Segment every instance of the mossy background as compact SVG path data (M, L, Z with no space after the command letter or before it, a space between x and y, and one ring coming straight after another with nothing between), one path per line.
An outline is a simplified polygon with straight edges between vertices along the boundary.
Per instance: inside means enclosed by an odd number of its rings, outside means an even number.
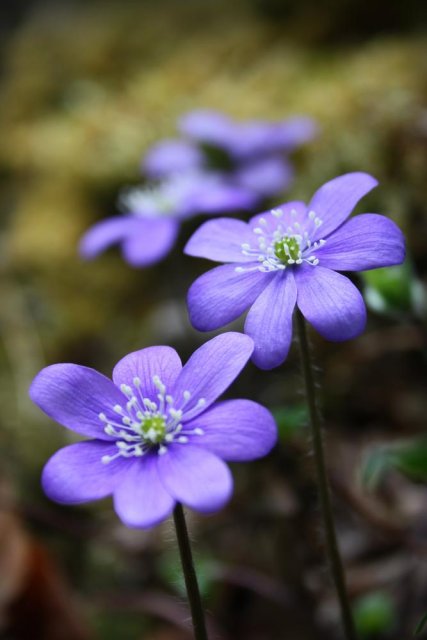
M82 638L169 640L189 637L177 597L182 591L172 531L168 523L150 532L127 531L118 523L108 502L67 510L46 501L39 487L40 471L48 455L71 438L32 406L26 394L31 379L45 364L70 360L107 372L128 351L162 342L175 346L185 358L208 337L190 329L184 300L189 283L209 265L182 256L181 247L199 220L185 225L177 248L161 265L145 270L131 270L114 250L90 264L79 260L78 239L93 222L115 213L119 190L140 180L140 161L146 149L158 139L173 136L179 115L198 106L219 109L237 118L276 119L302 113L318 120L319 138L293 155L297 179L284 197L307 199L320 184L345 171L364 170L376 176L381 184L357 209L385 213L401 225L407 237L411 260L403 284L416 293L399 308L399 297L380 314L372 311L366 333L351 343L331 346L313 334L326 419L327 446L341 541L356 610L371 611L368 598L389 603L385 623L360 630L364 638L407 638L427 607L426 552L426 489L422 478L415 483L395 470L387 472L373 494L360 487L361 460L374 444L416 439L426 429L427 381L424 285L427 269L427 56L424 3L333 1L163 1L154 2L92 2L12 3L3 5L2 76L0 85L0 453L3 494L0 530L4 542L0 555L0 573L10 588L0 591L0 618L5 638L75 639ZM283 369L263 374L250 365L232 389L232 396L252 397L277 411L282 435L280 446L270 458L251 465L235 465L236 493L226 511L212 518L190 517L210 612L216 622L216 637L228 640L318 639L339 637L333 593L324 568L313 471L307 445L296 348ZM20 538L24 551L9 553L8 541Z

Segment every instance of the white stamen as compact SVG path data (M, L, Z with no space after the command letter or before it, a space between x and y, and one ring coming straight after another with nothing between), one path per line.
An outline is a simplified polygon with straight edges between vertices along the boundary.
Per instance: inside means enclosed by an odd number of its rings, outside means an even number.
M98 413L100 421L104 424L104 432L110 437L115 439L117 454L102 456L102 463L106 464L121 457L128 458L143 456L153 449L160 455L164 455L167 451L167 445L174 442L185 444L189 441L189 434L201 436L205 435L201 428L185 431L182 422L183 418L189 420L195 412L204 407L206 403L205 398L194 399L187 412L185 406L193 396L189 390L183 390L183 402L181 408L175 408L173 396L166 393L166 386L157 374L152 379L155 386L158 390L157 398L158 402L143 396L141 390L141 380L137 377L133 378L133 385L138 391L138 395L134 394L131 386L124 383L119 387L128 400L122 405L117 404L112 408L119 417L120 422L108 418L105 412Z
M283 216L283 211L280 209L273 209L272 208L271 213L274 217L279 218Z
M160 393L164 394L166 390L166 388L165 386L160 379L159 376L155 375L153 378L153 382L160 392Z
M312 237L318 227L322 225L321 219L317 216L315 211L311 210L305 214L299 212L294 208L289 211L284 211L278 208L270 210L270 213L258 219L259 225L251 230L254 234L254 245L247 243L242 243L241 248L242 254L251 259L247 266L240 264L234 267L235 273L240 274L256 271L267 273L293 268L305 263L315 266L320 262L313 252L326 243L324 239L313 241Z

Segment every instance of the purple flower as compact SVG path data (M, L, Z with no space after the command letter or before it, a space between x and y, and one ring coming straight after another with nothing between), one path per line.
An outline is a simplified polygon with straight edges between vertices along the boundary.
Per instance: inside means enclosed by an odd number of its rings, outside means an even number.
M310 140L316 135L317 128L313 120L307 117L296 117L274 122L260 120L234 121L221 113L210 110L196 110L188 114L181 119L179 126L180 131L189 138L200 143L220 147L227 151L231 157L240 160L260 157L258 156L285 151L290 151Z
M245 324L245 333L254 339L253 361L262 369L274 368L286 359L292 336L292 317L295 305L320 334L331 341L352 339L363 331L366 321L366 309L362 296L349 279L336 271L366 270L402 263L405 255L404 238L398 227L384 216L368 213L346 220L359 199L377 185L377 180L365 173L349 173L332 180L317 190L309 204L290 202L252 218L249 223L231 219L216 219L203 224L190 239L185 249L186 254L227 263L204 274L195 281L189 290L188 303L191 322L195 328L204 331L216 329L232 321L249 308Z
M152 188L136 188L128 190L122 197L121 202L126 214L101 221L88 230L81 240L80 253L85 259L92 259L113 244L121 243L124 257L129 264L136 267L147 266L158 262L170 251L176 240L182 220L198 214L215 214L252 207L254 197L244 188L231 184L219 176L204 174L199 171L175 174L165 181Z
M212 110L198 110L189 113L180 120L179 128L185 139L165 140L152 147L146 156L143 165L143 169L149 177L157 179L167 177L176 172L198 169L228 176L236 186L248 190L259 202L262 198L273 196L288 186L293 178L293 171L286 156L296 148L312 139L318 130L312 119L305 117L297 117L275 122L256 120L239 122L235 121L223 114Z
M30 389L30 397L45 413L66 427L92 439L67 446L53 455L44 468L41 482L49 498L61 503L76 504L113 495L115 511L123 522L130 527L149 527L168 517L177 501L203 513L215 512L227 502L232 492L232 476L224 461L240 461L256 459L267 454L275 443L277 436L274 420L267 410L251 400L231 400L215 402L236 377L250 358L254 341L240 333L226 333L211 340L198 349L183 368L176 350L166 346L151 347L126 355L114 368L112 381L91 368L70 364L56 364L43 369L35 378Z
M198 147L187 141L176 139L166 139L156 144L149 150L144 159L142 166L142 170L151 178L157 180L167 178L174 174L189 171L196 171L202 169L204 164L203 152Z

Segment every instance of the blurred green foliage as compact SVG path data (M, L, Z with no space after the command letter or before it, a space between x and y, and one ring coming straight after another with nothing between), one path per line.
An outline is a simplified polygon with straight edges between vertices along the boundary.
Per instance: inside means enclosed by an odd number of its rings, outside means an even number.
M423 436L408 442L396 443L374 447L367 453L363 461L361 469L361 476L362 484L368 488L373 489L378 486L385 474L392 469L396 469L407 476L414 481L427 482L427 438Z
M392 629L396 621L394 601L386 592L375 592L366 595L356 601L353 609L356 628L362 638L373 638L382 637Z
M366 284L365 289L365 299L368 305L376 312L393 315L412 312L416 315L425 316L427 300L424 286L416 276L411 262L408 258L402 265L369 271L363 273L363 278Z
M308 411L305 405L301 404L301 405L288 406L275 409L272 411L278 427L279 433L279 437L284 441L298 435L308 422Z
M421 619L418 623L415 629L414 634L414 635L418 635L422 633L423 633L425 626L427 622L427 612Z

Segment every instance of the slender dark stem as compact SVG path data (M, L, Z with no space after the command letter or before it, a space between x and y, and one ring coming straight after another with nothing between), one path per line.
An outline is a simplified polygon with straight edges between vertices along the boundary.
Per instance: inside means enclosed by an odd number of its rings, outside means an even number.
M191 548L183 508L181 504L177 502L173 514L183 572L191 611L195 640L208 640L203 609L199 589L197 578L194 566Z
M339 550L332 511L331 501L326 468L319 413L317 408L315 386L306 329L305 320L298 310L296 314L303 372L304 376L306 393L309 412L316 468L322 514L325 528L327 553L340 605L342 620L347 640L356 640L356 636L351 609L347 593L344 572Z

